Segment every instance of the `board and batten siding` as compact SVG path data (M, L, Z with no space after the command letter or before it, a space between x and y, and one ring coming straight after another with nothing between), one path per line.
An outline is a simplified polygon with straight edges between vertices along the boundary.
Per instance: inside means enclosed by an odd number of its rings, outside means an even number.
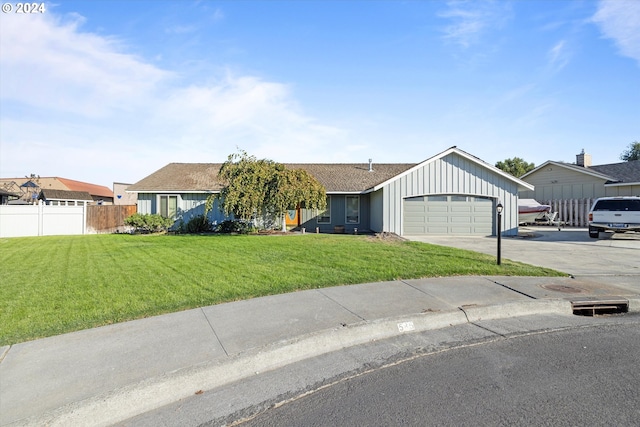
M590 175L563 167L554 165L547 166L522 179L535 186L535 191L523 191L519 194L521 198L532 198L536 200L554 200L604 197L606 193L604 185L606 181L605 179Z
M384 228L383 211L383 203L384 199L383 195L383 191L382 189L369 194L370 206L370 227L372 231L377 232L382 232Z
M207 193L181 193L177 194L161 193L138 193L137 208L138 213L143 214L158 214L159 210L158 196L165 195L178 196L177 201L178 212L176 220L183 220L185 223L195 216L204 214L205 203L209 194ZM219 200L215 199L213 207L208 217L214 224L221 222L228 218L223 213L220 208Z
M451 153L443 157L427 163L405 175L386 184L382 189L383 201L383 231L393 232L399 235L403 235L403 203L405 198L428 195L449 194L488 197L492 199L494 211L498 201L504 205L502 230L504 235L517 235L518 227L518 220L517 201L518 187L516 183L478 163L469 160L455 153ZM496 233L495 223L493 233Z
M142 215L147 214L151 214L158 213L155 211L156 199L155 194L149 193L138 193L137 198L137 212Z
M549 200L568 200L589 198L593 199L601 197L635 196L640 195L640 185L630 183L605 185L606 179L584 173L567 168L551 164L527 176L523 180L535 186L535 191L520 191L520 198L532 198L538 201Z

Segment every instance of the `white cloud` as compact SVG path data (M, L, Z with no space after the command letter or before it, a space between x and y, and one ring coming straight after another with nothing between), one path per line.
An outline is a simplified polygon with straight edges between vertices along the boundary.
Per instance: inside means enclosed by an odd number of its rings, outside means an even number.
M3 17L0 33L0 64L2 71L0 78L3 99L10 99L27 106L74 113L86 116L98 116L106 114L112 109L130 109L138 104L137 100L144 98L161 82L172 74L140 61L135 56L119 52L118 41L78 31L84 19L77 17L65 24L51 14L37 15L12 15Z
M345 130L319 123L301 111L288 85L251 76L234 75L212 76L211 81L180 85L177 73L161 69L142 59L126 52L121 41L81 31L83 20L76 16L67 22L49 13L45 16L10 15L2 18L0 35L1 67L0 79L1 137L0 176L22 176L28 173L60 176L108 185L114 181L136 181L169 162L223 161L238 146L258 156L281 161L304 161L306 154L316 150L326 153L337 152L346 142Z
M561 40L554 45L548 52L549 66L553 71L559 71L566 66L569 62L569 54L565 40Z
M438 17L448 19L452 22L444 28L444 38L465 48L467 48L479 42L483 35L494 29L500 29L511 16L510 6L507 2L488 0L479 1L461 0L452 0L447 3L447 10L440 13Z
M224 13L220 8L216 8L214 12L213 12L211 16L214 22L217 22L222 20L225 18L225 14Z
M622 55L635 59L640 66L640 3L636 0L601 0L598 5L598 10L592 18L592 21L596 23L605 37L613 40Z

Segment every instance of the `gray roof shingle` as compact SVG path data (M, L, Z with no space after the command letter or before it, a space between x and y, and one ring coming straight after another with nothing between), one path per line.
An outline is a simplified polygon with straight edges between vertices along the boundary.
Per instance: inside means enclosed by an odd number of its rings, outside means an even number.
M609 183L635 183L640 182L640 160L635 160L633 161L629 161L618 163L592 166L589 168L612 178Z
M39 196L40 199L49 200L84 200L91 201L93 200L89 192L83 191L73 191L53 189L42 189Z
M127 191L140 192L152 192L171 191L175 192L184 191L190 191L215 192L219 191L223 188L223 184L218 178L218 173L222 164L212 163L170 163L162 168L127 188Z
M415 164L373 164L373 170L369 171L369 163L355 164L292 164L284 163L286 167L292 169L304 169L317 179L325 188L327 192L363 192L415 166ZM216 163L171 163L138 182L128 187L127 191L137 192L188 191L217 192L223 188L223 182L218 179L218 173L222 164Z
M373 164L372 171L369 171L369 163L363 163L361 164L286 164L286 167L293 169L304 169L318 180L325 188L327 192L363 192L415 166L415 164Z

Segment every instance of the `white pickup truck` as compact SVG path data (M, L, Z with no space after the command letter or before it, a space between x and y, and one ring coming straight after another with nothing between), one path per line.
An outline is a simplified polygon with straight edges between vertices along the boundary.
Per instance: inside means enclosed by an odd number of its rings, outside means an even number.
M589 236L592 238L598 238L601 231L609 231L620 232L631 231L640 232L640 197L628 196L630 197L605 197L597 199L594 203L589 213Z

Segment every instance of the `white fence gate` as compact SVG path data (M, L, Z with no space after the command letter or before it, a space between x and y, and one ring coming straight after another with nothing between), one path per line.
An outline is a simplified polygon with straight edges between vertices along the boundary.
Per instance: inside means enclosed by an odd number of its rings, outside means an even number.
M86 206L55 206L39 204L37 205L0 205L0 237L14 237L60 235L77 235L86 233Z

